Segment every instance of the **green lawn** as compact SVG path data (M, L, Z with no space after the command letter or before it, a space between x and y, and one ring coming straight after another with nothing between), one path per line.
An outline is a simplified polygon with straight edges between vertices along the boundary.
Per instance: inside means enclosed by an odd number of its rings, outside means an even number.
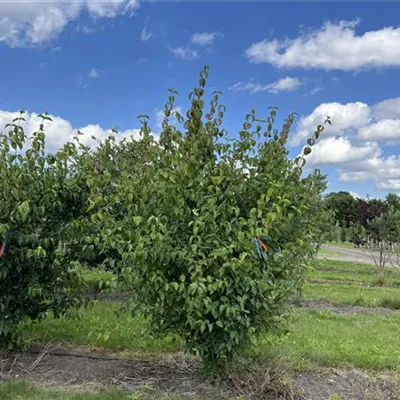
M366 283L372 285L377 285L379 286L383 284L396 286L400 286L400 277L386 276L384 278L368 273L364 273L352 274L347 272L337 271L325 271L318 270L308 273L307 277L311 279L319 279L349 282L353 282Z
M324 300L336 303L351 305L356 305L370 307L385 307L399 309L400 307L400 288L371 287L361 286L349 286L337 284L306 284L303 293L305 299L310 300Z
M399 345L400 327L400 316L362 315L337 315L326 311L296 310L293 320L289 327L289 332L287 336L279 337L272 335L265 335L253 352L257 355L268 357L285 357L299 367L310 366L352 366L361 368L380 369L392 369L400 372L400 349Z
M103 301L97 303L91 307L82 309L79 318L66 319L66 318L55 319L51 317L44 320L40 323L31 325L22 329L27 332L31 340L43 342L51 341L60 345L102 347L117 351L121 350L155 352L165 351L174 351L179 349L178 341L170 337L159 339L155 338L149 334L145 318L133 318L130 314L126 313L117 314L120 308L120 304L116 302Z
M318 256L321 258L328 257L326 258L333 257L340 257L343 255L339 252L336 252L329 249L327 249L321 248L318 253Z
M131 393L133 392L128 393L119 389L95 390L59 389L58 390L47 388L37 387L29 383L19 380L18 380L0 382L0 399L3 400L144 400L149 398L137 392ZM168 395L160 397L153 393L150 400L179 400L179 398Z
M120 390L93 391L61 390L55 390L42 388L38 388L32 385L22 381L4 381L0 383L0 399L3 400L135 400L139 400L140 396L135 398Z
M375 267L367 264L355 263L345 261L323 260L318 260L315 269L310 271L307 275L308 278L315 279L321 279L343 281L367 283L373 285L381 285L382 283L390 285L400 286L400 273L389 267L385 269L385 275L382 277L377 275Z
M321 270L325 270L338 269L346 271L363 272L368 272L375 273L376 269L373 265L369 264L351 262L347 261L339 260L318 260L316 263L316 269ZM388 268L386 273L391 274L395 273L394 269Z
M331 365L340 366L353 365L359 367L383 369L387 368L400 369L400 348L397 343L400 333L400 316L360 315L335 315L328 312L319 312L298 309L294 311L292 320L289 325L289 335L284 337L266 335L254 350L259 355L288 356L293 360L314 365ZM172 338L155 339L148 333L146 321L140 318L136 319L126 315L118 317L114 314L119 304L108 302L100 302L92 309L84 310L81 320L48 319L30 328L30 339L44 343L50 340L54 343L69 346L82 346L102 347L129 354L138 351L155 352L176 351L180 349L178 342ZM96 332L89 336L90 331Z
M326 244L332 247L335 247L339 249L341 248L344 249L354 249L356 248L353 243L347 242L330 242Z

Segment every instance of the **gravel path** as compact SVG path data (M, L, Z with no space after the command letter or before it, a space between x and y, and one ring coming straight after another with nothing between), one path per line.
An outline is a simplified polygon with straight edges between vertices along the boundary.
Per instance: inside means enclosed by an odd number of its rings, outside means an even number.
M336 260L340 260L354 262L364 263L374 265L373 261L369 255L366 250L360 249L347 249L332 245L322 245L321 249L326 250L333 253L337 253L338 254L326 255L321 256L321 258L326 258Z

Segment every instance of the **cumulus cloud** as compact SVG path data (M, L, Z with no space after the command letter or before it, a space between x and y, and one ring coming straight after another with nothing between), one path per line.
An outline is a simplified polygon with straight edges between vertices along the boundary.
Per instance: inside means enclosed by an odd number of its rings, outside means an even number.
M400 185L400 156L396 155L393 155L388 157L374 157L360 161L348 163L338 170L339 174L339 181L346 182L361 182L369 180L375 181L377 189L388 190L397 190Z
M57 37L66 27L70 22L76 20L83 12L87 12L92 19L107 18L113 18L119 15L130 15L135 11L139 4L139 0L104 0L100 2L93 0L45 0L41 1L17 0L6 2L0 2L0 42L11 47L30 47L39 45L47 42Z
M331 115L332 127L328 125L315 145L312 152L308 158L308 165L315 166L331 165L337 168L338 179L343 182L353 182L374 181L378 189L387 190L397 190L400 183L400 155L385 156L385 145L392 151L397 149L392 144L400 144L400 117L398 113L399 99L389 99L372 106L361 102L344 104L336 103L327 103L319 105L311 114L300 119L293 142L297 144L304 142L305 138L311 136L316 126L322 122L327 115Z
M46 143L46 149L50 152L56 151L65 143L72 140L80 130L83 134L79 139L83 144L92 146L96 144L92 137L93 135L99 140L104 139L112 133L111 129L106 129L97 124L92 124L77 128L74 128L70 122L58 116L50 115L52 121L45 121ZM41 120L36 113L24 113L25 122L20 123L28 137L34 132L38 130ZM14 118L18 117L19 113L0 110L0 132L4 132L6 124L11 123ZM129 129L116 134L117 140L133 137L135 140L140 137L140 129Z
M400 27L386 27L373 31L368 31L361 35L356 34L356 28L359 23L358 19L353 21L327 22L322 25L320 29L315 30L304 33L294 39L274 40L267 39L254 43L246 50L245 54L252 63L269 63L277 67L298 67L331 70L355 70L367 68L376 68L400 66Z
M247 82L238 82L233 85L229 89L236 92L248 92L252 94L263 92L278 93L283 91L286 92L293 91L305 83L298 78L289 77L285 77L269 84L261 84L251 80Z
M399 119L400 117L400 98L393 98L395 99L390 99L382 101L378 103L373 106L373 112L375 117L379 119Z
M222 33L215 31L217 32L210 32L206 31L208 32L195 33L193 34L191 39L191 43L194 44L202 46L207 46L211 45L218 39L223 39L224 35Z
M178 47L172 48L170 47L169 49L172 54L181 59L187 61L195 59L199 57L198 51L190 48L191 47L185 46L180 46Z
M362 197L359 193L352 191L349 192L351 196L355 199L361 199Z
M358 145L353 145L347 137L331 137L329 138L320 140L313 148L313 150L308 159L308 164L314 166L328 164L340 164L364 160L365 158L377 157L382 153L377 143L373 142L369 142Z
M358 134L360 139L367 140L374 140L400 142L400 119L384 119L374 123L361 128L360 129Z
M324 121L327 116L331 117L332 125L327 125L323 133L323 137L347 134L353 132L357 129L366 125L371 122L371 109L366 103L359 102L343 104L336 102L330 103L322 103L309 115L300 119L298 125L296 133L292 141L294 145L297 145L312 135L316 127Z
M169 46L170 52L180 59L188 61L193 60L199 58L201 50L200 51L199 47L210 46L218 39L223 39L223 34L219 32L200 32L192 34L191 41L187 44L182 46L174 47Z

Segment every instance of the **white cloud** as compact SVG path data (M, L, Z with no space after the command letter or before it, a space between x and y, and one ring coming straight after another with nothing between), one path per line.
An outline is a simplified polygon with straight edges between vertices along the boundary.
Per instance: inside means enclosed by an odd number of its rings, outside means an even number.
M277 67L295 67L312 68L328 70L356 70L364 68L378 68L396 66L400 66L400 28L387 27L374 31L368 31L361 35L357 35L355 29L359 22L357 19L352 21L341 21L337 23L327 22L319 29L305 33L294 39L272 40L267 39L253 44L247 49L245 54L252 63L269 63Z
M323 87L319 86L314 87L311 91L310 91L304 94L302 97L310 97L323 90Z
M146 27L145 26L142 30L141 35L141 41L146 41L150 40L153 36L153 34L152 33L148 31Z
M278 92L286 91L286 92L295 90L300 86L304 84L304 82L297 78L290 77L286 77L269 84L264 85L251 80L247 82L238 82L233 85L229 89L236 92L240 91L243 92L248 92L253 94L261 92L280 93Z
M162 123L165 117L164 110L162 109L158 109L155 114L156 118L156 127L159 129L163 128L162 127ZM182 106L178 106L171 110L171 113L177 112L183 116L183 110ZM174 117L170 117L172 118L169 118L169 124L174 126L176 123L177 122Z
M95 27L84 24L76 26L76 30L79 32L81 32L85 34L92 34L98 32L99 29L102 30L102 28L95 28Z
M371 140L400 142L400 119L384 119L374 123L361 128L360 129L358 134L360 139L367 140Z
M279 80L268 85L269 87L269 92L273 93L277 93L281 91L291 91L296 89L304 83L299 79L290 77L286 77Z
M347 104L333 103L321 104L309 115L300 119L293 142L299 144L312 134L316 126L321 123L327 115L331 116L332 126L327 126L308 158L308 165L315 166L331 165L337 168L338 178L340 182L358 183L366 181L375 182L377 188L383 190L398 190L400 183L400 155L384 156L384 146L388 146L390 150L398 153L398 148L392 145L400 143L400 119L398 113L398 99L389 99L372 106L360 102Z
M62 145L68 141L71 141L78 131L80 131L85 134L80 137L80 141L84 144L93 146L97 143L91 138L94 136L100 140L104 139L113 132L109 129L105 129L97 124L91 124L78 128L74 128L70 122L58 116L49 115L53 121L45 121L46 143L46 148L50 153L58 150ZM29 136L39 128L41 121L37 113L25 113L24 117L26 121L21 123L21 126L25 129L25 133ZM11 112L0 110L0 132L5 132L5 125L12 122L19 114L18 112ZM132 136L137 140L140 136L140 129L129 129L115 134L118 141Z
M349 192L351 196L355 199L361 199L362 197L359 193L352 191Z
M373 157L377 157L382 153L377 143L373 142L369 142L357 146L353 145L347 137L329 137L331 138L323 139L317 142L308 158L308 165L313 166L328 164L340 164L364 160Z
M223 39L224 35L219 32L210 32L206 31L208 32L195 33L192 35L191 42L193 44L204 46L212 45L216 39Z
M361 182L369 180L375 181L378 189L387 190L398 190L400 185L400 155L393 155L388 157L374 157L360 161L355 162L351 162L343 166L339 171L339 181L346 182Z
M102 77L105 74L103 70L94 68L91 68L89 72L88 76L90 79L94 79Z
M146 24L143 28L141 32L141 41L145 42L146 41L150 40L153 36L153 33L152 33L148 31L147 22Z
M390 99L380 102L373 106L373 112L375 117L381 119L394 119L399 118L400 120L400 97L398 98Z
M368 124L371 120L371 109L366 103L359 102L344 104L334 102L332 103L322 103L309 115L300 119L298 125L296 133L293 139L293 144L296 145L312 135L318 125L323 123L327 116L331 116L332 126L326 125L321 137L331 136L348 133Z
M10 47L30 47L39 45L47 42L57 37L66 27L70 22L76 20L82 12L87 12L92 19L105 18L113 18L119 15L127 14L131 15L139 4L139 0L104 0L100 2L93 0L45 0L41 1L17 0L6 2L0 2L0 43L3 43Z
M181 46L179 47L173 48L169 48L170 52L174 54L177 57L187 61L195 59L199 57L198 51L190 48L191 47L185 46Z
M377 183L377 187L380 189L387 190L400 190L400 177L399 175L399 179L389 179L385 181Z

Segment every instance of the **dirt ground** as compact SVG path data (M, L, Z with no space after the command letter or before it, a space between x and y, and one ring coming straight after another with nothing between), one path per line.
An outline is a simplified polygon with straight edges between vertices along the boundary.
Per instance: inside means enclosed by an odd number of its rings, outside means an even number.
M228 380L215 384L205 378L197 360L183 355L164 355L162 359L147 360L119 359L80 353L67 353L59 349L50 349L21 354L5 354L0 361L0 379L23 379L33 382L37 385L61 388L93 389L108 386L116 386L131 392L139 390L149 399L162 395L176 396L184 400L197 399L234 400L232 399L271 400L287 399L301 400L400 400L400 393L398 385L398 376L392 373L372 375L357 369L337 369L327 368L316 371L290 375L290 382L285 384L285 388L279 396L277 392L282 385L282 377L287 371L275 371L267 364L264 369L259 367L247 376L232 375ZM275 379L280 379L279 386L276 385Z
M314 310L325 310L337 314L369 314L392 315L400 315L400 310L394 310L386 308L380 307L365 307L353 305L348 305L338 304L332 303L328 301L318 300L319 301L311 300L302 300L301 307Z

